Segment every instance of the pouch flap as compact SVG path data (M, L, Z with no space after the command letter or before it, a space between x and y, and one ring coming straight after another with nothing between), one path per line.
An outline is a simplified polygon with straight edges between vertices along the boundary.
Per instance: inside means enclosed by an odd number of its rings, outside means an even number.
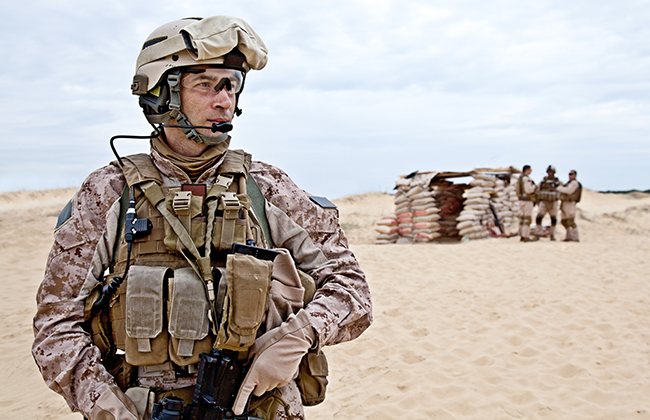
M328 376L329 372L327 360L323 352L319 351L318 353L312 352L308 352L306 356L308 360L307 361L309 368L310 373L314 376Z

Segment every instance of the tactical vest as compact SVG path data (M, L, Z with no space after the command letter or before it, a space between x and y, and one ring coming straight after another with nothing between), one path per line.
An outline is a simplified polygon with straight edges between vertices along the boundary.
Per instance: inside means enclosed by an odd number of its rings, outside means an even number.
M518 196L518 199L524 201L533 201L534 195L534 193L529 194L525 192L524 185L524 178L528 178L528 176L524 174L522 174L519 178L516 185L516 192Z
M556 191L557 187L560 183L556 177L550 178L547 176L544 177L539 186L539 196L540 200L544 201L551 202L557 201L558 197Z
M263 292L251 306L258 311L237 326L236 319L229 328L222 328L218 337L221 309L228 299L223 290L215 289L215 277L225 277L232 243L244 243L251 238L260 246L266 246L261 226L250 213L251 200L246 193L245 183L252 157L243 151L228 150L216 176L216 182L209 190L204 186L166 188L159 172L147 154L123 157L123 171L128 186L135 187L136 211L139 218L148 218L152 224L151 234L135 240L129 254L126 242L122 241L117 251L114 265L104 283L110 282L114 276L128 273L109 304L108 314L92 317L88 312L99 291L95 290L87 300L87 314L95 342L107 360L118 351L125 352L120 365L121 370L132 370L134 366L156 366L171 362L179 367L199 363L199 353L210 351L216 340L220 340L223 348L244 350L252 344L264 313L267 297ZM251 270L260 270L262 283L251 288L268 291L271 269L270 261L254 261ZM125 376L119 386L128 388L134 378Z
M93 316L90 311L102 287L93 290L86 303L86 319L90 324L94 342L102 352L104 364L123 390L135 385L136 378L142 382L141 373L147 369L186 368L188 373L187 386L193 386L194 380L191 375L201 353L208 353L214 347L238 351L244 359L257 334L263 331L267 305L273 305L269 298L273 262L256 259L251 256L231 253L232 245L251 239L260 247L273 247L262 205L260 221L251 210L252 201L247 190L264 199L253 179L246 183L252 156L240 150L228 150L216 174L216 181L209 190L204 186L166 187L159 172L147 154L124 156L122 169L128 185L135 187L136 210L138 218L148 218L152 224L152 233L133 242L130 254L125 240L120 243L114 258L114 265L103 284L126 271L128 259L128 274L109 303L109 309ZM303 360L298 384L305 405L314 405L323 401L327 379L327 364L323 353L309 353ZM312 299L315 288L313 278L298 270L305 292L304 305ZM288 311L286 302L280 302L281 310L275 309L276 314ZM268 410L272 412L277 403L271 400ZM317 391L303 392L307 386ZM126 201L123 196L122 205L124 211ZM118 349L124 356L115 356Z
M123 170L128 185L136 187L136 210L139 218L148 218L152 224L151 234L134 242L131 252L129 274L111 302L112 339L118 350L125 351L127 363L138 366L159 365L170 361L179 366L198 364L200 352L210 352L215 338L217 319L208 319L206 314L216 312L216 306L224 302L218 300L218 290L214 290L214 277L221 275L226 266L226 257L234 243L246 243L246 239L257 239L256 243L261 243L261 228L249 218L251 201L242 185L246 178L252 157L241 150L228 150L218 171L216 181L208 192L206 186L178 187L167 188L163 183L160 173L146 154L134 155L123 158ZM123 241L117 254L115 273L124 273L127 259L127 244ZM166 317L168 334L163 326ZM162 313L165 305L170 314ZM254 336L244 338L252 343Z
M573 202L580 202L581 199L582 187L581 183L576 180L578 184L578 188L571 194L567 194L563 193L559 196L562 201ZM566 187L570 184L571 181L570 181L563 185Z

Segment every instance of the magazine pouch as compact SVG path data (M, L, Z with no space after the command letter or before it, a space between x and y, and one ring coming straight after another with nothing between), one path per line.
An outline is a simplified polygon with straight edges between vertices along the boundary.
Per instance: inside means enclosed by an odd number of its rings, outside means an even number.
M130 364L138 366L156 365L164 363L168 360L168 333L163 330L164 324L164 293L165 283L171 272L170 268L162 267L133 266L129 268L126 284L126 340L125 345L126 361Z
M171 360L179 366L184 366L200 362L199 353L210 353L212 345L209 335L209 324L208 315L209 305L203 283L191 267L174 270L174 279L170 281L169 294L170 305L168 330L170 335L170 347L169 352Z
M253 343L266 311L273 265L271 261L258 259L251 255L239 254L228 254L226 265L226 276L227 288L223 308L221 326L218 334L216 347L236 351L242 351L248 349Z

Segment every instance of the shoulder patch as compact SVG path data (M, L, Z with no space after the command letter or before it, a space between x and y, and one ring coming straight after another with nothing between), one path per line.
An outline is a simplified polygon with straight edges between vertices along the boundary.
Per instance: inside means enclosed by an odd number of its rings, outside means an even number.
M68 202L60 213L58 217L57 223L55 229L55 230L59 228L72 217L72 200L69 200Z
M326 197L310 196L309 199L318 205L322 208L327 209L335 209L338 207L328 199Z

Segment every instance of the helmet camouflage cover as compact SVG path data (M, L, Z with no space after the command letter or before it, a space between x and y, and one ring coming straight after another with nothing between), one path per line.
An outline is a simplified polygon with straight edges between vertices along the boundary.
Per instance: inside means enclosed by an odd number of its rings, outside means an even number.
M186 18L165 24L153 31L147 38L137 59L136 71L131 88L133 94L139 96L139 101L147 119L151 124L162 123L175 119L181 121L184 117L180 108L180 96L178 92L179 87L172 86L172 74L179 76L182 68L204 65L240 70L244 75L250 70L259 70L265 67L268 59L268 49L257 33L243 19L227 16L214 16L206 18ZM194 141L201 142L197 136Z
M171 69L206 64L240 69L246 72L251 69L260 70L266 65L268 51L266 46L250 25L240 18L225 16L214 16L207 18L187 18L168 23L158 28L148 36L137 59L136 74L132 88L133 94L143 94L150 91L159 84L163 75ZM227 59L229 54L236 48L240 53L239 58L243 53L243 60Z

